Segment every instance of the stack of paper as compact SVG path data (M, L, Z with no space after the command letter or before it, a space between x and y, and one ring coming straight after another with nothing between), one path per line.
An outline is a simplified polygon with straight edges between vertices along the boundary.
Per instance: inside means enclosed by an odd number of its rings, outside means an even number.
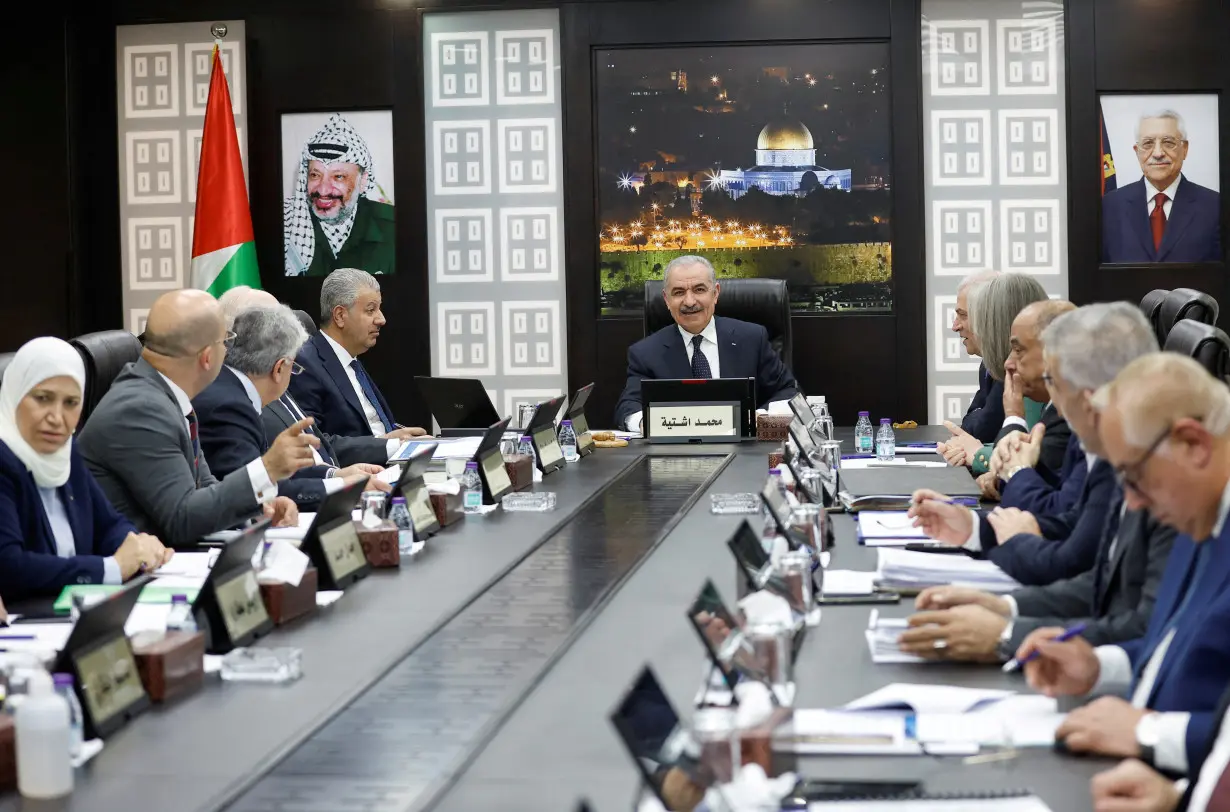
M877 610L873 610L870 615L869 623L865 635L872 661L877 664L894 663L911 663L926 662L923 658L902 652L899 647L898 638L908 627L907 618L881 618Z
M933 713L964 714L983 708L1015 695L1015 691L998 689L980 689L946 685L894 683L844 705L841 709L851 711L904 710L916 713Z
M1057 700L1040 695L1022 695L1009 697L980 707L972 712L959 713L930 712L917 714L915 736L919 741L930 744L970 743L995 747L1048 747L1054 744L1056 731L1066 715L1058 710Z
M875 573L847 570L826 570L824 571L822 595L832 597L861 596L870 596L875 590Z
M912 459L896 458L892 460L884 461L871 457L847 457L842 459L841 468L846 470L886 468L946 468L948 464L941 460Z
M904 511L876 511L866 510L858 513L858 536L860 543L869 546L901 547L909 543L925 542L929 539L921 529L913 526L914 521Z
M921 590L931 586L952 584L966 586L998 594L1006 593L1022 587L1019 583L1006 574L996 565L989 561L975 559L959 554L941 554L882 548L878 550L877 580L882 587L906 591Z
M922 755L921 744L906 735L905 717L900 714L870 713L854 713L815 709L796 709L790 722L775 730L773 742L775 750L810 755L834 754L871 755Z

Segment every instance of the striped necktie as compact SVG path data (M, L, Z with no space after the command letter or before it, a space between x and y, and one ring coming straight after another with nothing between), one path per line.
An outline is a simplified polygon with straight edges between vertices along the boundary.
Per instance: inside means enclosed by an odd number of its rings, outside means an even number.
M193 455L193 463L194 481L199 486L199 474L201 451L199 436L198 420L195 410L190 410L186 417L188 425L188 429Z

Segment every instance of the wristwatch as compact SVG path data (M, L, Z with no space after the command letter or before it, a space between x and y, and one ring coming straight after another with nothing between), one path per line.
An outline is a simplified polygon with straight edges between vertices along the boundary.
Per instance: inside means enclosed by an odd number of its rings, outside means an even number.
M1135 728L1135 735L1140 751L1138 758L1145 763L1151 766L1155 765L1155 753L1160 737L1159 724L1160 718L1156 712L1148 712L1138 722Z
M1005 483L1011 480L1017 473L1026 468L1024 465L1016 465L1007 472L1002 478Z

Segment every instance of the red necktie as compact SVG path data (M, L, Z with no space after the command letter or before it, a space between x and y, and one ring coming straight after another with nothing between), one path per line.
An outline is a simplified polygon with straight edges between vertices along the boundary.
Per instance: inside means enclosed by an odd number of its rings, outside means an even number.
M1155 251L1159 250L1162 243L1166 224L1166 216L1163 204L1169 199L1165 193L1160 192L1153 198L1155 205L1150 215L1150 223Z
M1215 785L1208 802L1205 808L1211 812L1216 812L1223 811L1230 808L1230 770L1224 770Z

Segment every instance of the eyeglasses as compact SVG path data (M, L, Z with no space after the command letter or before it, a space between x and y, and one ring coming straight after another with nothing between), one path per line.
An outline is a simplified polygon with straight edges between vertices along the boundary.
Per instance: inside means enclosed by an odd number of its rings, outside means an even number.
M1046 386L1051 387L1055 386L1055 380L1053 376L1048 373L1043 373L1041 379Z
M294 376L300 375L304 371L304 367L292 359L288 358L284 360L290 361L291 367L291 375Z
M1175 426L1171 424L1149 447L1145 453L1135 462L1115 469L1114 474L1117 483L1120 488L1131 491L1142 498L1148 498L1140 487L1139 483L1144 467L1164 441L1168 440Z
M1170 137L1165 137L1159 140L1152 138L1146 138L1138 143L1138 149L1142 152L1153 152L1155 147L1159 142L1165 152L1175 152L1181 144L1187 144L1186 140L1177 139Z

